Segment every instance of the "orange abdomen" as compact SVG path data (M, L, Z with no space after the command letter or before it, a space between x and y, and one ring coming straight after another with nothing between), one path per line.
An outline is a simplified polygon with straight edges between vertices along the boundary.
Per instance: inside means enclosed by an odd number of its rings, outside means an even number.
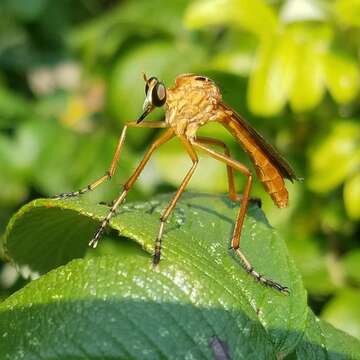
M270 195L274 202L279 208L285 208L288 204L288 192L285 186L284 180L280 173L272 163L266 158L262 152L255 148L251 151L253 152L248 152L250 157L254 164L257 175L262 183L266 191Z
M274 202L279 208L285 208L288 204L288 192L285 186L284 179L280 172L271 161L271 160L266 154L254 141L246 129L241 126L241 124L236 121L232 121L231 117L222 120L223 125L232 133L242 146L247 153L254 164L257 175L262 183L265 190L271 197Z

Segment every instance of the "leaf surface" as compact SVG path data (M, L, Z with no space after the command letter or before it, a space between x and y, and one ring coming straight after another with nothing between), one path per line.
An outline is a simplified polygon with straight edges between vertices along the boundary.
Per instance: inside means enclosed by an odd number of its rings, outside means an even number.
M105 206L89 204L81 200L60 201L45 199L36 200L23 207L12 219L7 229L4 246L8 256L18 265L28 265L34 272L47 273L7 299L0 306L0 353L3 358L19 359L21 353L29 354L28 359L49 358L61 353L64 358L160 358L172 356L176 358L212 358L214 339L225 342L232 358L270 359L293 352L302 341L307 324L308 312L305 292L298 272L288 254L284 243L268 223L262 211L254 204L250 206L243 231L241 247L258 271L290 288L291 295L287 296L260 285L246 273L228 248L238 206L223 196L187 193L179 203L165 230L163 245L163 258L157 272L150 267L150 256L140 248L152 253L160 215L171 197L167 195L157 197L149 202L124 205L109 224L113 231L109 234L116 242L104 241L96 251L87 252L87 242L109 209ZM122 237L116 237L118 231Z

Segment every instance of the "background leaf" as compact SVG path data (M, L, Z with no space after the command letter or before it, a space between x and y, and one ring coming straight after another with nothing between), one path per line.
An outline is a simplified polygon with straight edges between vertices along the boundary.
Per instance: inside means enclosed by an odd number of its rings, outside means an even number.
M347 276L353 281L359 283L360 283L360 250L352 250L345 256L344 261L344 265L346 272Z
M360 295L358 291L352 291L347 289L345 290L339 291L337 295L329 302L323 311L322 315L323 319L340 329L347 332L352 335L359 338L360 336L360 311L359 309Z
M360 174L357 174L352 177L346 181L344 188L344 199L345 207L349 216L354 219L360 219Z
M325 60L326 81L330 92L337 102L341 103L345 103L353 100L358 93L360 84L360 72L357 63L352 58L334 54L329 54Z
M198 0L189 6L185 14L185 24L190 28L197 28L212 25L219 25L227 23L243 28L260 36L268 36L275 29L277 22L277 18L272 8L266 4L266 2L262 0L245 1L227 0L223 1L215 0ZM222 12L217 11L219 5L221 6Z
M353 26L360 27L360 2L357 0L336 0L334 3L334 10L338 20L340 23L346 26Z
M360 133L360 127L357 122L345 121L340 120L332 127L331 132L314 146L311 150L310 157L311 155L309 185L314 191L320 192L324 192L337 186L344 181L348 174L356 169L360 160L360 151L358 145L358 137ZM337 171L333 171L335 166Z

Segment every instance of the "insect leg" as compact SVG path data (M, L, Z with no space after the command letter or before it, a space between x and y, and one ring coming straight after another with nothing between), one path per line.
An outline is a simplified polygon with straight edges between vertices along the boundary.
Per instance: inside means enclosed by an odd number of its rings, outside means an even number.
M101 225L94 235L94 236L89 243L89 246L95 248L100 238L111 218L115 212L117 208L124 200L127 194L140 174L153 153L157 148L163 144L171 139L174 135L173 129L169 129L159 137L150 147L145 154L142 160L132 175L127 181L124 185L123 190L119 197L115 200L108 214L103 221Z
M229 196L232 201L234 202L239 201L241 200L241 196L240 196L236 193L234 175L233 169L230 165L226 165L227 169L228 181ZM199 143L206 144L211 144L221 146L224 150L225 155L229 157L230 158L231 157L229 149L227 145L223 142L217 139L210 138L206 137L197 137L196 141ZM262 203L260 198L254 197L249 197L249 201L254 203L260 208L262 207Z
M240 237L247 209L252 182L252 175L246 166L231 158L215 151L198 142L196 141L192 141L192 145L204 151L209 155L214 158L227 164L247 176L247 183L246 183L239 211L236 221L235 227L231 243L231 247L240 259L246 271L258 281L267 286L274 288L279 291L285 293L289 293L289 289L270 279L267 279L256 271L240 249Z
M226 164L227 169L228 183L229 195L230 199L234 202L238 200L238 196L235 188L234 173L233 169L230 165ZM205 137L197 137L197 142L204 144L210 144L219 146L223 148L226 156L230 157L230 152L228 146L223 142L219 140L211 138Z
M77 191L73 192L63 193L53 197L55 199L62 199L71 197L75 197L83 194L94 189L105 181L111 179L115 172L120 156L123 145L125 140L126 134L128 127L158 128L162 128L165 127L164 122L151 122L138 124L135 122L129 122L123 127L112 161L108 170L104 175L92 183L81 189Z
M160 218L160 226L158 235L155 244L155 249L153 259L153 265L157 265L159 263L161 255L161 244L164 226L170 214L191 178L198 164L198 158L193 147L189 141L185 137L180 137L180 138L185 146L188 153L193 163L192 167L190 169L187 173L175 195L165 210Z

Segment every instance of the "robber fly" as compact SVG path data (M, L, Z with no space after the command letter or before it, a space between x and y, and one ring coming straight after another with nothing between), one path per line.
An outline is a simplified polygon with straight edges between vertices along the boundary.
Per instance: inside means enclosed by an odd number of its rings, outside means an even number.
M168 218L195 171L198 164L197 150L201 150L211 157L225 164L227 168L229 193L230 200L241 202L230 246L240 259L246 271L262 284L275 288L281 292L288 293L288 288L259 274L252 266L240 249L240 238L245 216L248 206L253 178L252 172L244 165L231 157L228 147L221 141L211 138L197 136L197 130L202 126L210 122L219 122L234 136L248 155L255 166L256 173L266 191L278 207L283 208L288 205L288 192L285 186L284 179L288 179L293 182L298 179L290 165L253 127L231 108L223 102L219 87L209 78L193 74L184 74L177 76L173 87L166 88L164 84L155 77L147 78L144 73L145 89L145 100L143 106L143 112L137 121L127 123L122 130L111 165L105 175L81 190L74 192L60 194L55 198L65 198L77 196L94 189L106 180L111 179L115 172L127 132L129 127L153 128L165 128L165 132L152 143L134 172L124 185L122 192L114 201L109 212L89 243L90 246L95 248L108 223L118 207L125 199L129 191L156 149L177 135L193 163L174 196L160 217L160 225L158 235L155 242L155 248L153 259L154 266L159 263L161 255L161 248L164 226ZM236 193L234 181L234 169L246 176L247 180L241 199ZM144 122L145 117L156 108L165 106L165 120L157 122ZM222 148L222 152L215 151L211 146L217 146Z

